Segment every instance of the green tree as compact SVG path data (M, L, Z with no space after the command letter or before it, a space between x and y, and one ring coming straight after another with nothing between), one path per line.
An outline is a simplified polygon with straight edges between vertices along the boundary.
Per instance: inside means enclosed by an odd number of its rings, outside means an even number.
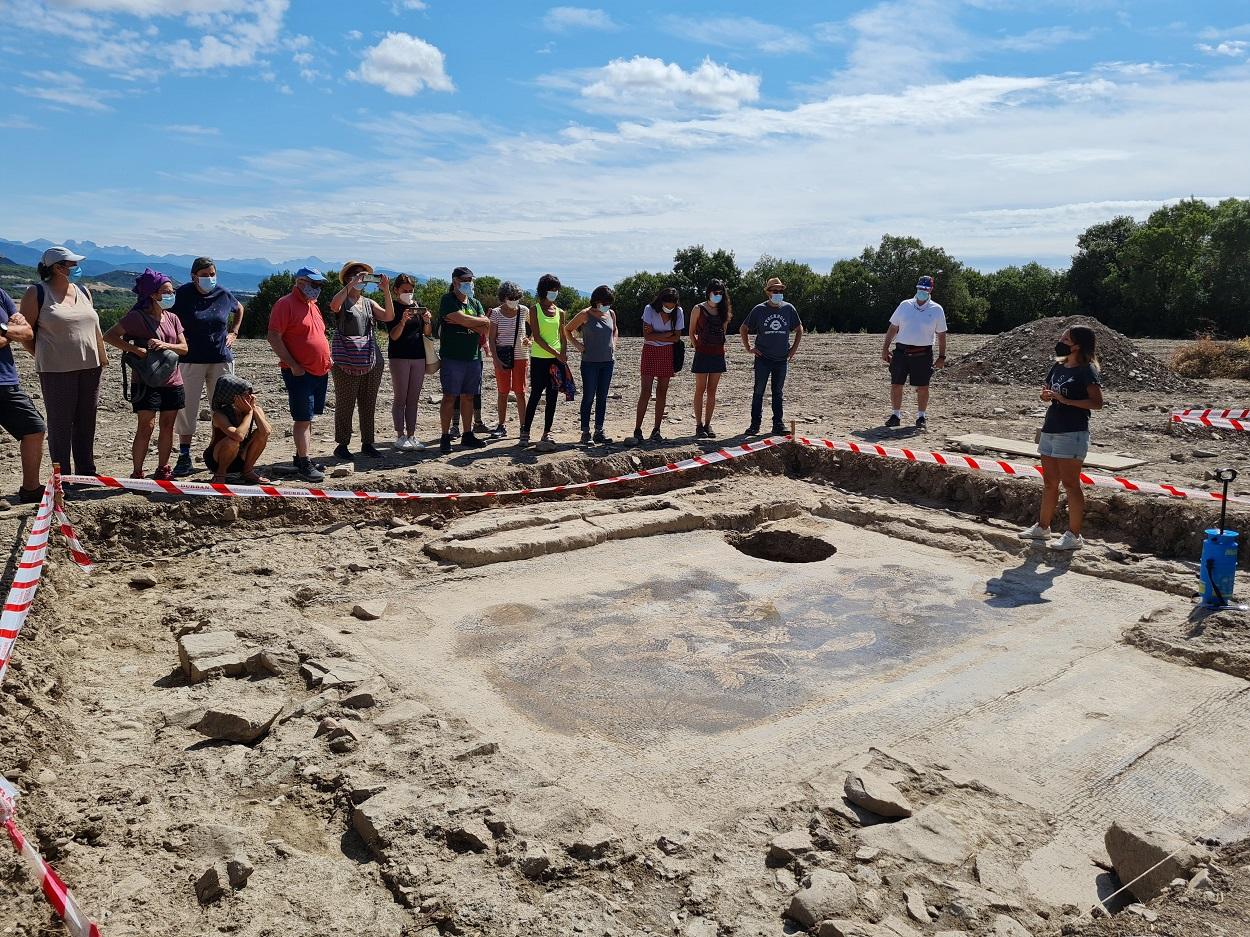
M645 307L659 290L672 284L673 276L667 273L637 272L618 282L613 288L616 294L615 309L618 320L618 327L623 335L638 336L642 334L641 316Z
M876 331L881 327L872 310L876 281L866 263L860 257L836 261L826 280L826 301L830 328L842 331Z
M1122 307L1125 285L1120 265L1120 253L1139 224L1129 216L1118 216L1110 221L1090 226L1077 240L1077 251L1072 260L1067 276L1069 291L1074 295L1078 310L1117 328L1123 325L1124 316Z
M1073 299L1067 288L1067 278L1064 272L1051 270L1035 262L1031 262L1022 267L1008 266L988 274L965 270L965 278L974 297L984 297L990 305L984 325L985 330L992 333L1009 330L1027 322L1044 317L1067 315L1073 311Z
M722 280L732 301L736 299L741 287L743 275L735 260L734 253L720 248L710 253L701 245L694 245L679 250L674 254L673 271L673 285L678 289L682 307L688 311L696 304L704 300L708 284L714 280Z
M934 298L945 309L948 325L952 331L972 332L982 327L988 310L988 301L983 297L973 297L963 276L964 267L942 248L925 245L919 238L884 235L877 247L866 248L860 258L868 268L875 284L871 309L874 324L868 328L872 331L883 331L899 302L914 295L917 278L922 275L934 275L937 281Z
M244 318L240 331L242 336L249 338L264 337L267 332L270 311L277 300L291 291L294 281L293 275L288 271L269 276L261 281L255 294L245 306Z
M766 301L765 284L770 277L778 277L784 285L785 300L795 306L806 329L813 331L829 328L829 320L825 278L805 263L795 260L784 260L764 254L743 276L739 299L740 305L735 306L735 318L739 326L753 307Z

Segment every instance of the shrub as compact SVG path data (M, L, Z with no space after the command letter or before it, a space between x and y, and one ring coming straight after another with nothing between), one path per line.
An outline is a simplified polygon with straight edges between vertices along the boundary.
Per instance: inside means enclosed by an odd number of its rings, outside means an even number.
M1186 378L1235 378L1250 380L1250 337L1234 341L1220 342L1205 336L1180 347L1172 355L1169 364L1173 371Z

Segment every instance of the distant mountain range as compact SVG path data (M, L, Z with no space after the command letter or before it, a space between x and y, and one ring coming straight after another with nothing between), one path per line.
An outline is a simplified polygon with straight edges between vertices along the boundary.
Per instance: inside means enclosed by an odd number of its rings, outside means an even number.
M81 264L84 274L93 279L109 282L118 281L117 277L105 277L109 273L139 274L147 266L182 283L190 278L190 266L197 256L172 254L156 255L146 254L126 246L102 246L90 241L71 241L62 242L64 246L86 258ZM303 257L274 263L262 258L239 259L235 258L215 258L219 284L227 289L243 292L254 292L261 281L272 274L295 270L307 266L325 271L338 269L342 264L313 257ZM42 239L25 242L17 242L0 238L0 254L19 264L35 267L48 247L57 246L54 242ZM133 277L128 281L114 284L129 286L133 284ZM392 271L378 270L393 275Z

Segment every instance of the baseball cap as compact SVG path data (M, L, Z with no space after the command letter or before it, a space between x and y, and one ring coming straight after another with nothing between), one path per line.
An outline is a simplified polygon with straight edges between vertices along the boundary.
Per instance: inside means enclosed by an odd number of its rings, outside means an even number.
M452 273L452 280L459 280L475 278L475 276L470 268L461 266L454 269Z
M931 276L922 276L918 279L916 288L919 290L932 291L935 282Z
M305 278L313 282L325 282L326 279L320 271L314 268L307 267L303 267L295 272L295 278Z
M45 267L49 267L56 263L65 262L79 263L86 257L74 253L63 246L54 246L46 250L42 255L41 262Z

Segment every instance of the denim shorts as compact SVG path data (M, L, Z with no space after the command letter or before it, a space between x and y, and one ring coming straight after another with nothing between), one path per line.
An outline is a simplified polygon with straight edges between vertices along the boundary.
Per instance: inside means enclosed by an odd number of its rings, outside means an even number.
M289 370L283 369L281 373L287 392L290 412L294 422L308 422L323 413L326 398L329 375L314 376L308 373L298 376L293 375Z
M1053 433L1041 432L1039 439L1039 455L1059 459L1071 459L1084 460L1088 452L1090 437L1089 431L1077 431L1073 432Z
M475 395L481 393L483 372L483 364L482 360L465 361L443 358L440 366L439 375L443 394L449 396Z

